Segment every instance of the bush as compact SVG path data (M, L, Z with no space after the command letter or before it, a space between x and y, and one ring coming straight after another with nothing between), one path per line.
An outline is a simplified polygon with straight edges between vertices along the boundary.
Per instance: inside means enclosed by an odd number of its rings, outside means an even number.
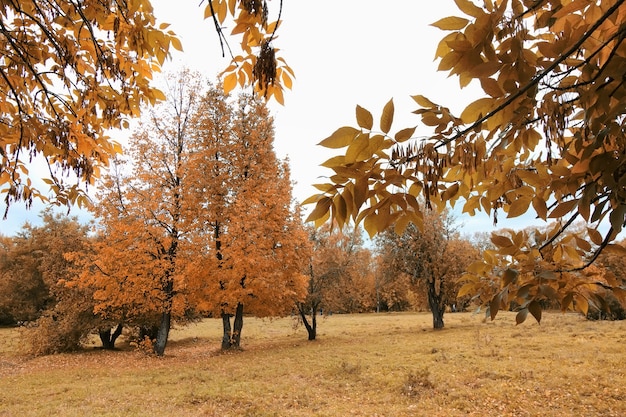
M59 302L55 307L45 312L41 317L26 328L24 333L25 341L29 347L29 353L38 356L79 350L86 339L99 323L98 318L92 313L93 307L89 300L77 298Z

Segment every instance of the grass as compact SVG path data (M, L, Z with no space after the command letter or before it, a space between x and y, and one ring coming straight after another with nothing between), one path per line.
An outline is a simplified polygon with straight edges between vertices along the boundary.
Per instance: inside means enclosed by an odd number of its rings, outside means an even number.
M590 322L575 314L546 313L541 325L529 322L516 327L512 313L500 313L494 322L483 323L481 317L466 313L446 314L446 329L433 332L431 315L424 313L390 314L334 315L320 320L318 341L308 342L304 328L294 329L294 320L289 318L270 321L247 318L243 327L242 351L222 354L219 350L221 320L210 320L173 331L164 358L156 358L128 348L112 352L87 347L83 352L34 358L20 355L16 329L0 329L0 416L424 416L626 416L626 322Z

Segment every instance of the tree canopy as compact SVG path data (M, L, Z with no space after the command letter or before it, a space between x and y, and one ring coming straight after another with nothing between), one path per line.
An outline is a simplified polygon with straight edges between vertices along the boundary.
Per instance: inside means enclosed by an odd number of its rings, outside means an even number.
M0 44L3 52L0 61L0 186L6 206L5 217L12 202L24 201L28 208L35 197L48 202L49 195L32 179L44 175L43 181L50 187L51 201L63 205L86 205L89 201L85 188L93 184L112 158L121 152L121 146L109 136L109 129L128 128L128 118L139 116L142 104L152 104L165 99L164 94L152 85L153 74L159 70L173 49L182 50L181 42L165 23L158 23L149 0L112 1L108 0L56 1L13 0L0 5ZM290 89L292 72L281 57L277 56L272 45L279 20L270 23L268 5L262 1L210 0L204 8L205 18L213 21L221 41L227 41L220 26L229 16L236 24L231 34L241 38L242 55L232 56L232 64L225 71L225 86L229 91L237 85L250 85L267 98L274 97L282 103L282 85ZM30 174L31 165L46 167Z
M537 306L542 298L556 299L564 309L573 306L586 313L588 297L583 289L594 285L595 280L577 273L593 262L602 250L622 247L610 244L623 229L626 212L624 185L626 181L626 143L624 136L625 85L623 75L626 47L624 43L626 7L623 1L542 1L520 0L484 1L481 7L468 0L454 0L462 15L443 18L432 24L447 32L435 48L440 70L458 77L460 88L476 82L485 94L465 107L459 115L421 95L413 95L422 124L432 132L425 137L415 137L416 126L392 130L394 104L391 99L384 107L376 130L372 113L358 105L356 109L357 127L342 126L319 144L345 152L321 164L335 171L328 183L316 186L322 191L305 202L317 204L308 219L320 224L331 218L340 225L352 219L363 224L372 236L393 225L399 233L411 222L422 227L424 209L442 209L447 205L461 204L463 212L472 214L483 209L496 220L499 212L512 218L533 210L540 220L558 220L556 227L544 234L496 236L492 239L508 268L494 269L495 261L488 256L467 278L475 291L492 287L493 280L483 278L491 274L499 279L498 291L483 293L493 315L516 299L524 308ZM575 219L586 221L586 237L567 236ZM607 284L619 293L621 288ZM572 282L574 275L582 280ZM418 203L421 196L426 204Z

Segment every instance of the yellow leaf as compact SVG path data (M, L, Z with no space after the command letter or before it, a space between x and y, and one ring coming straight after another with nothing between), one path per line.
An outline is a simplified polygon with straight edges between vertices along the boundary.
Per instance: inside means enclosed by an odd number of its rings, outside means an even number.
M469 20L465 18L450 16L452 17L446 17L441 19L435 22L430 25L438 28L442 30L459 30L464 28L469 22Z
M373 116L368 110L358 105L356 107L356 116L357 122L360 127L364 129L371 130L373 126Z
M455 0L456 5L461 11L467 15L472 17L477 18L485 14L482 9L478 8L474 3L469 0Z
M174 36L173 35L170 39L172 47L177 50L182 52L183 50L182 44L179 38Z
M223 85L224 93L227 94L233 90L236 87L237 83L237 72L233 72L224 77Z
M490 61L488 62L484 62L474 66L469 70L470 75L475 78L486 78L491 76L501 70L502 64L496 61Z
M442 200L444 201L448 201L455 197L457 194L459 190L459 183L455 183L448 187L442 194Z
M436 107L436 104L435 104L431 101L425 97L421 95L415 95L410 97L421 107L426 108L431 108Z
M384 133L388 133L390 131L393 120L394 114L394 104L392 98L384 107L381 117L380 123L381 129Z
M589 237L593 244L598 245L598 246L602 244L603 238L599 231L595 229L589 228L587 228L587 233Z
M513 243L508 237L494 234L492 234L490 239L496 246L505 248L513 246Z
M556 206L550 213L548 217L551 218L561 218L572 211L578 203L578 199L574 199L565 201Z
M315 221L323 217L328 214L330 207L332 203L332 198L328 197L322 197L317 203L315 208L309 215L306 220L306 222L310 222Z
M457 296L458 298L462 297L466 295L472 295L475 290L475 286L476 286L474 282L468 282L463 285L459 290Z
M492 108L494 102L494 98L481 98L468 105L463 111L461 115L463 122L468 124L472 123L476 121L481 117L487 114Z
M347 163L352 163L364 160L368 158L372 153L369 155L365 155L367 150L369 146L369 134L361 134L351 143L346 152L345 159Z
M502 285L505 286L516 281L517 277L518 277L519 273L518 271L511 268L507 268L504 272L502 276Z
M328 159L328 160L320 165L329 168L339 167L344 165L345 163L345 157L346 156L340 155Z
M318 145L328 148L336 149L345 147L351 144L352 142L359 133L359 130L352 127L341 127L335 131L332 135L321 141Z
M154 98L158 101L162 101L166 100L166 97L164 93L160 90L155 88L155 89L151 90L153 91Z
M497 81L491 78L481 78L480 80L483 91L493 98L497 98L503 96L504 92L497 82Z
M546 220L547 216L547 207L546 203L544 199L538 196L536 196L532 199L532 203L533 207L539 218Z
M410 222L411 218L409 215L402 215L396 221L394 226L394 230L396 234L401 235L406 229L406 228Z
M401 130L397 132L394 138L397 142L403 142L411 138L414 133L416 129L416 127L411 127L413 128L406 128Z
M531 196L523 196L512 202L508 209L507 218L512 218L517 217L527 212L529 206L531 202Z

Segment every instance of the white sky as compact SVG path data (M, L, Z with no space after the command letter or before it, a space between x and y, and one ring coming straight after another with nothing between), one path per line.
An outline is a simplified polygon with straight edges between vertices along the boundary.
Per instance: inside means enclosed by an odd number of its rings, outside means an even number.
M372 112L376 121L385 103L393 97L395 105L395 119L392 130L419 125L419 118L411 113L416 107L409 95L422 94L434 101L452 108L457 113L479 93L471 87L460 91L457 79L436 71L437 64L433 59L437 44L445 33L429 25L443 17L461 14L452 0L430 2L411 0L319 0L315 1L283 0L283 23L279 29L275 44L296 74L293 90L285 93L285 106L272 104L276 134L275 146L279 157L290 157L293 178L296 183L293 194L300 201L317 192L311 184L325 181L322 177L333 172L318 165L335 154L316 145L338 128L345 125L355 126L355 105L359 104ZM163 70L173 70L183 65L200 71L211 80L230 63L228 57L223 59L212 21L203 19L204 3L201 7L198 0L152 0L157 18L169 23L182 40L184 53L175 55ZM25 219L36 223L41 205L27 212L22 205L16 204L11 207L8 220L0 220L0 233L9 235L20 229ZM465 232L496 230L490 219L480 212L476 217L457 217ZM498 227L521 228L532 222L532 215L508 220L501 214ZM270 20L276 20L280 0L270 0ZM84 218L84 213L73 209L72 213ZM234 38L230 44L236 52L237 43Z

